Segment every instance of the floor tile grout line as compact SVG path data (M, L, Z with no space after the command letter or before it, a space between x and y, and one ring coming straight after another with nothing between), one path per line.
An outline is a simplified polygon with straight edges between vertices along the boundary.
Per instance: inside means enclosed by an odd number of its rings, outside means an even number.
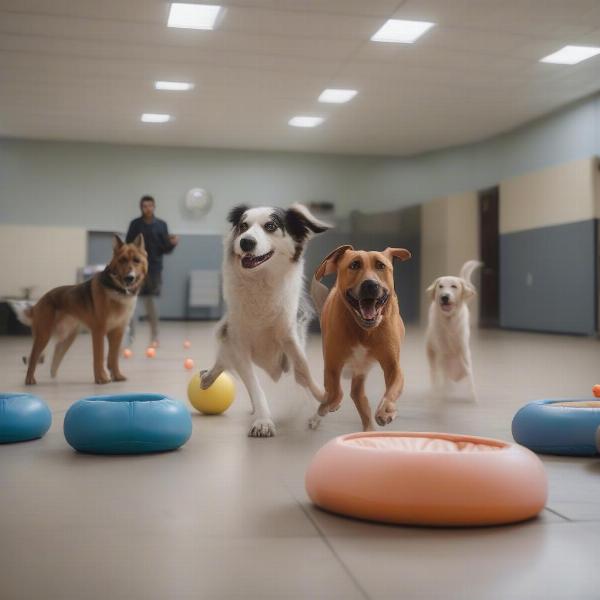
M544 509L561 518L568 522L574 522L573 520L569 518L555 510L550 508L547 506L545 506Z
M328 538L327 537L304 505L288 487L289 492L299 506L302 511L317 532L319 536L328 548L342 568L346 573L365 600L371 600L366 591L355 576L350 569L338 554Z

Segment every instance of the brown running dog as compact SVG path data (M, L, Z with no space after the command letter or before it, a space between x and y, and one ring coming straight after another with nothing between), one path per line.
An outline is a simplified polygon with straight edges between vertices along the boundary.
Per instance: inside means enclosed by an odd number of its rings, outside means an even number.
M316 305L321 313L321 324L324 360L325 400L309 422L310 428L316 428L325 415L338 409L341 404L343 394L340 381L343 372L350 371L352 379L351 395L359 414L365 431L374 430L374 425L368 399L364 387L366 375L375 362L379 363L384 373L386 389L375 414L375 419L380 426L388 425L396 416L396 402L403 389L404 379L400 364L400 348L405 332L394 287L393 270L393 259L408 260L411 256L410 251L400 248L388 248L382 252L354 250L352 246L346 245L338 248L326 257L316 271L311 286L311 292ZM337 280L330 292L320 281L325 275L337 273Z
M113 381L122 381L126 380L119 368L119 352L124 332L135 307L137 296L147 271L147 257L141 233L131 244L125 244L118 236L114 235L112 260L105 270L81 284L57 287L46 293L35 305L24 310L19 316L22 322L32 327L33 341L25 382L29 385L36 383L34 375L39 358L53 335L56 339L50 375L55 378L62 359L78 334L80 323L90 329L92 338L94 379L97 384L107 384L111 379L104 369L104 336L108 337L109 347L107 365Z

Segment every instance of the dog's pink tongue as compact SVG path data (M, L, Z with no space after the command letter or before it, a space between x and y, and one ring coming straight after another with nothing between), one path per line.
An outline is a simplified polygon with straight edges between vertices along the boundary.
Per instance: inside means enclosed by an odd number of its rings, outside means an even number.
M376 312L375 301L370 300L366 301L362 300L364 301L360 301L360 305L361 313L364 319L369 320L373 320L376 316Z

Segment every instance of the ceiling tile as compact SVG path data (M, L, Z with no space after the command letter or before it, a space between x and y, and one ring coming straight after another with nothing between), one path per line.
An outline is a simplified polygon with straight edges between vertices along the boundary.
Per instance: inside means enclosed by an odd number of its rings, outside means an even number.
M538 63L540 58L568 43L600 44L600 2L589 0L368 0L228 0L224 17L215 32L167 29L168 0L0 0L0 135L131 143L352 153L404 155L477 140L514 127L600 89L600 57L571 67ZM433 21L437 25L413 45L374 43L369 39L388 17ZM357 89L360 93L348 105L323 105L316 101L322 89L335 86ZM286 125L290 117L301 112L326 117L325 123L313 131L299 131ZM183 93L158 92L152 88L155 79L195 81L195 90ZM170 112L175 120L164 126L150 127L139 122L141 112Z

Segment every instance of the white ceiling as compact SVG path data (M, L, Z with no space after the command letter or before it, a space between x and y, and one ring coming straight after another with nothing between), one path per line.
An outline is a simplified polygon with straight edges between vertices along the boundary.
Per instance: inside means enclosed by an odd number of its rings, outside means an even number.
M214 32L166 28L169 2L154 0L0 0L0 136L189 146L400 155L474 141L511 128L600 89L600 56L574 66L543 64L537 60L567 44L600 45L600 0L222 0L227 12ZM434 21L437 25L413 45L374 43L368 38L391 17ZM359 89L357 97L347 105L323 105L316 98L326 86ZM327 119L323 126L307 130L288 127L287 122L295 114L322 115ZM155 79L195 81L193 92L162 92L152 89ZM169 112L176 120L160 126L139 123L141 112Z

